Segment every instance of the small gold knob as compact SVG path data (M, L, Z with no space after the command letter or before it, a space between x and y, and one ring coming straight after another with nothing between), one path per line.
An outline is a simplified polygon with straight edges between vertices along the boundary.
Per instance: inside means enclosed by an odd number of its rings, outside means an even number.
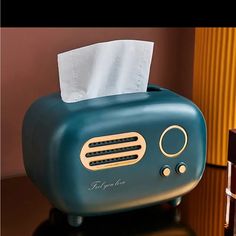
M167 177L171 174L171 170L168 166L164 166L166 167L163 167L161 171L161 175Z
M177 172L180 174L184 174L185 173L187 169L185 165L186 164L179 164L177 168Z

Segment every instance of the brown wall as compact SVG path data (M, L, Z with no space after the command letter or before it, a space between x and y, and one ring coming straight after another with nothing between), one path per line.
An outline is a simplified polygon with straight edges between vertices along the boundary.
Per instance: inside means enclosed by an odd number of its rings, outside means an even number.
M153 41L155 42L153 58L151 68L150 81L175 91L187 97L191 97L192 91L193 54L194 46L194 29L190 28L181 29L175 28L3 28L1 31L2 46L1 55L1 76L2 80L1 87L1 112L2 118L1 123L2 133L1 142L2 148L1 152L2 156L2 177L17 175L24 173L21 144L21 127L24 114L32 102L37 98L55 91L59 90L57 60L57 54L66 51L98 42L119 39L136 39Z

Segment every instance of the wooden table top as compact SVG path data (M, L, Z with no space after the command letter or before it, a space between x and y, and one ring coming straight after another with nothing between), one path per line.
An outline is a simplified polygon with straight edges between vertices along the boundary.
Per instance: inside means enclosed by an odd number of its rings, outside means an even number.
M2 207L1 211L2 215L2 221L1 228L3 236L28 236L68 235L72 236L87 235L143 235L182 236L186 235L209 236L224 236L225 210L226 199L225 194L225 190L227 178L227 169L218 167L207 166L202 179L195 189L184 196L180 205L175 208L171 208L166 205L154 206L122 213L103 216L91 217L85 218L81 228L73 228L67 225L65 215L53 208L47 200L31 182L26 176L4 179L1 181L2 195Z

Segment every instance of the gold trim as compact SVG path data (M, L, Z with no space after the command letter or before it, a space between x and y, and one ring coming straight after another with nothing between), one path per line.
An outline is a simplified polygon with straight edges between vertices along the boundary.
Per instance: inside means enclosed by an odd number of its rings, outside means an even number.
M159 142L159 147L162 153L167 157L176 157L182 153L186 147L188 139L186 131L180 126L178 125L174 125L170 126L164 130L164 131L161 135ZM170 130L172 129L178 129L182 131L184 135L185 139L184 145L183 146L179 152L171 154L164 151L163 147L162 146L162 141L165 134Z
M80 155L80 159L82 163L87 169L95 171L95 170L99 170L134 164L141 160L143 157L145 153L146 149L146 143L144 137L140 134L136 132L127 132L129 133L124 133L112 135L109 135L97 137L92 138L85 142L81 150ZM140 145L141 147L140 149L136 150L127 151L102 155L87 157L86 156L87 153L93 152L104 151L102 150L107 151L118 148L123 148L128 147L136 146ZM99 165L90 166L90 163L95 161L99 161L126 156L130 156L131 155L137 155L137 158L132 160L126 160L117 162L101 164ZM112 140L128 138L136 137L138 139L137 140L114 144L105 145L101 146L97 146L89 147L89 144L98 142L102 142Z

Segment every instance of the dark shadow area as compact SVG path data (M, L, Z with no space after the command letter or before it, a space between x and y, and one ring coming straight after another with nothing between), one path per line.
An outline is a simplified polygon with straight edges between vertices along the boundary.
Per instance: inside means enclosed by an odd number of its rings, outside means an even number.
M181 216L178 208L171 207L168 205L163 205L161 206L154 206L142 209L116 214L92 217L85 217L81 227L75 228L68 225L66 215L54 208L50 210L49 219L41 223L37 228L33 234L33 236L45 236L58 235L56 236L65 235L75 236L102 235L143 235L168 236L176 235L187 236L194 236L196 235L193 230L181 222Z

